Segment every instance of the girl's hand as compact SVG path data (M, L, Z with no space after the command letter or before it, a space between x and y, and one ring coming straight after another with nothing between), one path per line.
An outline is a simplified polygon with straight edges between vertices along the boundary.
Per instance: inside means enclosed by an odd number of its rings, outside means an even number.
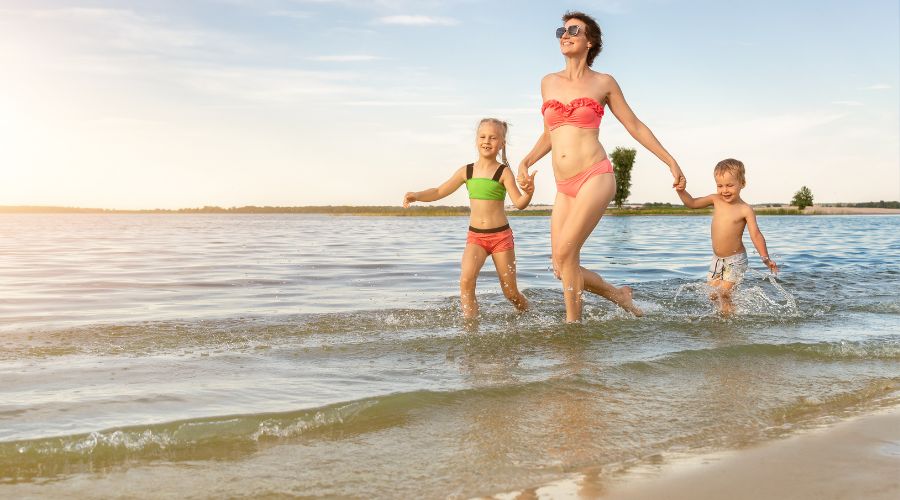
M529 177L528 172L528 168L523 161L519 165L518 169L517 182L522 189L525 190L528 183L528 179Z
M523 192L529 195L533 195L535 190L535 186L534 179L537 173L537 170L531 174L526 176L526 180L524 184L520 184L522 188Z
M686 188L686 179L683 173L678 165L676 164L669 167L674 179L673 186L677 191L684 191Z
M418 201L416 197L416 193L414 192L407 192L404 196L402 206L403 204L403 208L408 208L410 204L416 201Z

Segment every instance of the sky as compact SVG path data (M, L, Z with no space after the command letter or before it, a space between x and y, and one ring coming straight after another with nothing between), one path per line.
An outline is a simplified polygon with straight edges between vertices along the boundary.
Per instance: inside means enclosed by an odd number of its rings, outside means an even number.
M632 108L682 166L693 196L715 192L712 170L717 161L734 156L747 165L747 186L742 196L750 203L787 202L802 185L810 187L818 203L900 200L900 7L896 0L721 1L603 0L569 2L445 0L158 0L152 1L0 0L0 205L47 205L130 209L260 205L399 205L405 192L437 186L462 165L477 160L474 132L479 118L491 116L510 121L509 159L515 166L542 132L540 78L565 67L554 32L565 9L581 10L595 17L603 30L604 47L593 69L615 76ZM599 131L604 148L637 148L630 202L678 202L667 167L638 144L608 112ZM549 156L537 164L535 203L552 203L555 191ZM464 188L436 204L465 205Z

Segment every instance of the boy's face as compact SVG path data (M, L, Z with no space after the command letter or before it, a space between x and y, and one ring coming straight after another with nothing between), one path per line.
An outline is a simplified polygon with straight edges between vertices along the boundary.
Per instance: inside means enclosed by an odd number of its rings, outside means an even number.
M723 200L729 203L732 203L740 199L739 195L742 188L741 184L732 173L726 171L719 175L714 175L717 188L717 193L721 196Z

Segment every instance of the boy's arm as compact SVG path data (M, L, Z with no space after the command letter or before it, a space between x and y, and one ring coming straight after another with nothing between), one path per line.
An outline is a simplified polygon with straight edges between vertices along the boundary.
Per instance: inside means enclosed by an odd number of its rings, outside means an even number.
M501 180L508 193L513 204L517 209L522 210L526 208L531 202L534 191L534 178L537 172L527 175L527 181L523 187L524 194L519 191L516 181L511 170L502 172Z
M747 204L746 213L746 221L749 234L752 241L764 264L774 273L778 274L778 268L775 262L770 259L765 239L758 226L753 209Z
M403 207L408 208L411 203L416 201L425 202L430 202L439 200L455 192L459 187L465 183L466 179L465 166L458 169L448 180L436 188L432 188L417 192L407 192L404 197L403 202Z
M676 190L683 204L688 208L695 209L707 207L714 204L715 198L716 195L710 195L699 198L693 198L686 190L682 189L683 190Z

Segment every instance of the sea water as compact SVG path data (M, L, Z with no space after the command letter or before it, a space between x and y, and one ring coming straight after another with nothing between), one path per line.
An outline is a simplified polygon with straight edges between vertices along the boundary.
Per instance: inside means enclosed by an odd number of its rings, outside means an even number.
M561 286L550 271L549 218L513 217L519 283L533 310L518 315L502 295L490 258L477 281L481 315L476 326L459 318L458 277L467 218L346 217L281 215L0 215L0 496L165 496L194 497L308 495L364 497L472 497L544 484L571 472L618 470L666 455L733 448L900 402L900 218L893 216L760 216L759 223L782 273L772 278L746 239L752 269L735 293L736 315L723 319L709 300L704 278L711 255L708 216L606 217L582 251L582 263L616 285L629 284L646 315L639 319L588 293L582 325L565 325Z

